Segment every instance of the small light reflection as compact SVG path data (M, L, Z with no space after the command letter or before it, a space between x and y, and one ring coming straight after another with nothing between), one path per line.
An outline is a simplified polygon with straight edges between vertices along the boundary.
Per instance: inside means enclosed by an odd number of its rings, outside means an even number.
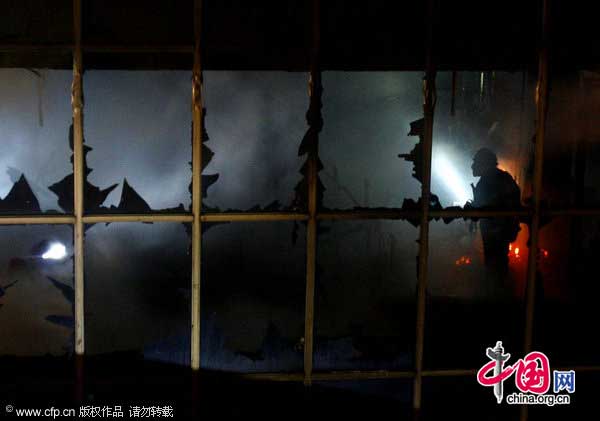
M56 243L51 243L47 251L42 254L42 259L47 260L60 260L64 259L67 255L66 251L66 247L61 243L55 242Z

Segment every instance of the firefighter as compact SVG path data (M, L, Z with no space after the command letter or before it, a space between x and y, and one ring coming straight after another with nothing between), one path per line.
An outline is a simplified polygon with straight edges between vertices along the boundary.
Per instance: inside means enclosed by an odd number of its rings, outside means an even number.
M480 177L479 182L473 188L473 199L471 206L478 208L491 208L500 210L517 209L521 206L520 198L521 194L519 186L508 172L499 169L496 154L489 149L483 147L474 155L472 167L473 177ZM497 218L491 219L485 218L480 221L480 228L484 250L484 260L487 267L494 270L498 275L505 275L508 270L508 256L509 244L515 240L520 229L518 218L511 217L507 218Z

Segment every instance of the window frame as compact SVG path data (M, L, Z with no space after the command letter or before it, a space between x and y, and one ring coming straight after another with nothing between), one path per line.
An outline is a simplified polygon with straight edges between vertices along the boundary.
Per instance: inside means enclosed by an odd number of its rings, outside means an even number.
M98 47L82 45L82 0L73 0L74 45L55 47L62 51L69 51L73 56L73 77L71 95L74 131L74 213L65 215L0 215L0 225L60 224L73 226L75 306L75 345L78 389L82 389L83 358L85 354L84 285L84 224L132 222L183 222L192 224L191 335L191 370L196 373L200 368L200 332L202 223L222 222L305 221L307 233L306 250L306 286L304 352L304 373L263 373L239 374L245 378L284 381L301 381L308 386L315 381L331 381L385 379L413 379L413 409L419 411L422 403L422 377L474 376L478 369L462 369L424 370L423 358L429 249L429 223L435 218L531 217L530 250L538 249L541 216L600 216L600 209L582 208L556 209L542 209L541 204L544 140L549 91L548 45L549 27L548 0L543 0L540 48L538 52L538 76L535 101L537 110L532 203L521 210L467 210L461 209L433 210L429 208L430 200L432 132L436 97L435 83L436 71L434 60L434 0L429 0L426 39L427 52L423 89L423 108L425 120L425 132L423 142L423 178L420 209L413 211L399 209L330 211L318 209L318 140L320 128L317 123L312 132L312 144L307 155L308 209L304 212L246 213L214 213L202 211L201 179L203 116L202 89L202 0L194 0L194 48L188 46L147 48L103 46L100 51L125 53L139 51L193 53L191 97L193 134L192 143L192 209L190 213L150 213L141 215L86 214L84 208L83 115L84 111L82 87L83 70L82 51L97 51ZM337 220L400 219L420 218L418 269L415 365L413 370L343 371L313 372L313 343L316 249L318 244L317 227L319 221ZM320 0L312 0L312 42L308 88L311 109L321 120L320 12ZM525 352L531 351L535 302L535 286L538 261L535 253L529 253L527 275L525 325L523 329ZM568 367L577 371L600 371L600 366ZM36 51L36 46L10 46L9 50ZM309 118L309 126L316 123Z

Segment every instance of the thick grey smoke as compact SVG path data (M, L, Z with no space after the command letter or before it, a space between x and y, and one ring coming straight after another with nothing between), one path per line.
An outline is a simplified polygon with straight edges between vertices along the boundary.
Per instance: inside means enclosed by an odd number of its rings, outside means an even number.
M416 72L370 72L358 73L326 72L323 77L323 109L324 125L320 145L320 156L325 168L321 177L327 189L324 200L325 206L333 208L351 208L357 206L384 207L401 207L405 198L417 199L420 194L420 184L411 177L412 167L409 163L398 158L397 154L409 152L418 140L407 136L410 129L410 122L422 118L421 74Z
M121 182L124 178L147 202L154 209L175 207L182 203L188 208L190 201L188 186L192 176L188 163L191 158L191 140L190 73L173 71L138 72L128 71L88 71L84 76L85 114L84 134L87 145L94 149L88 155L88 166L94 170L88 178L91 183L101 187ZM118 188L108 196L105 205L118 205L122 188Z
M259 225L227 224L210 228L204 235L203 313L208 354L202 362L214 368L256 370L295 367L302 362L295 350L303 334L305 242L299 225L300 238L293 244L293 223L256 223ZM190 205L191 114L190 71L87 71L84 77L86 144L94 149L87 156L91 183L101 188L120 183L103 205L118 205L124 178L153 209ZM172 361L186 362L189 342L189 241L183 224L96 224L86 232L86 311L89 352L96 353L131 349L170 353ZM279 72L205 72L207 146L215 153L204 174L220 174L204 202L221 210L264 207L276 200L284 207L291 203L304 159L298 156L298 146L307 128L305 115L308 105L307 74ZM419 200L421 184L412 176L413 164L397 157L411 151L419 137L408 136L411 122L422 118L422 75L417 72L324 73L323 122L319 151L325 169L319 174L326 189L324 203L328 208L401 207L405 199ZM412 306L415 290L418 229L406 221L322 222L319 238L317 299L317 365L326 369L355 364L349 358L360 344L347 342L349 337L381 336L382 342L400 334L408 345L414 330ZM455 96L456 115L450 115L451 75L441 73L438 82L432 189L445 207L471 198L471 157L480 146L494 147L501 161L524 188L532 135L531 86L526 83L525 106L521 105L521 74L461 73ZM68 130L72 118L69 98L70 71L0 70L0 196L5 197L18 173L24 173L44 211L59 210L56 197L46 188L71 172ZM430 294L463 298L491 296L476 275L452 283L456 260L469 254L475 262L481 247L469 224L458 220L449 226L437 221L433 228ZM58 291L42 295L25 278L5 292L4 303L21 294L17 307L26 312L32 300L59 300ZM11 241L21 242L20 248L2 248L3 262L28 254L31 232L16 227ZM258 354L265 340L275 341L290 357L275 366ZM402 341L393 339L394 365L403 366L408 362ZM37 263L32 267L39 283L45 283L45 273ZM43 321L39 329L61 329L64 340L70 331ZM73 285L69 270L60 280ZM4 323L17 333L18 326L4 318ZM21 339L22 350L29 349L28 339ZM7 274L1 284L8 285L12 278ZM20 352L16 347L1 353ZM171 349L161 351L166 342Z
M51 184L58 181L71 172L69 157L68 131L72 116L70 101L70 86L73 72L50 70L31 71L24 69L0 69L0 91L2 100L0 102L0 197L4 198L21 174L25 175L43 210L59 210L55 195L46 188Z

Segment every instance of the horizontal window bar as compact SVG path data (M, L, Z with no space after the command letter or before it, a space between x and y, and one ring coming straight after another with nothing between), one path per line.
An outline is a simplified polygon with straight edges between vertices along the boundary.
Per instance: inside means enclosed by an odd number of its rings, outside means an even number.
M360 210L354 210L324 211L317 213L317 219L322 220L349 220L372 219L395 219L418 218L420 215L420 211L407 211L399 209L377 210L362 209Z
M23 225L46 224L75 224L75 217L71 215L24 215L8 215L6 216L0 216L0 225Z
M193 222L193 215L189 214L130 214L132 215L125 214L117 215L108 214L104 215L88 215L83 217L83 222L87 224L92 223L130 222Z
M309 215L301 213L285 213L287 212L279 213L272 212L258 213L209 213L201 214L201 222L242 222L265 221L292 221L307 220Z
M273 373L252 373L240 374L239 377L250 380L266 381L283 382L302 382L304 379L304 373L281 373L275 372ZM239 376L234 374L236 378Z
M163 45L165 46L157 45L84 45L82 47L82 52L99 53L186 53L193 54L193 45Z
M321 220L356 219L405 219L419 217L421 214L420 210L410 211L399 209L380 210L376 209L371 210L367 209L356 210L324 211L317 214L317 218ZM445 210L430 210L429 214L431 218L471 218L529 216L532 212L529 210L502 210L482 209L478 210L474 209L470 210L458 209L449 209Z
M238 212L240 213L201 213L201 222L243 222L266 221L303 221L308 219L308 215L303 213L272 212L253 213ZM317 214L317 220L357 220L380 219L405 219L414 218L420 216L420 211L390 210L355 210L323 211ZM146 214L95 214L83 216L84 223L140 222L193 222L193 216L189 214L150 213ZM429 212L431 218L486 218L524 216L529 216L533 213L528 210L516 211L494 210L433 210ZM0 225L53 224L74 224L74 215L30 215L9 214L0 216ZM558 209L554 210L543 210L542 214L550 216L600 216L600 209Z
M193 45L116 45L84 44L82 47L82 52L105 53L193 53ZM15 44L0 44L0 52L20 52L43 51L70 51L74 49L74 44L35 44L17 43Z

